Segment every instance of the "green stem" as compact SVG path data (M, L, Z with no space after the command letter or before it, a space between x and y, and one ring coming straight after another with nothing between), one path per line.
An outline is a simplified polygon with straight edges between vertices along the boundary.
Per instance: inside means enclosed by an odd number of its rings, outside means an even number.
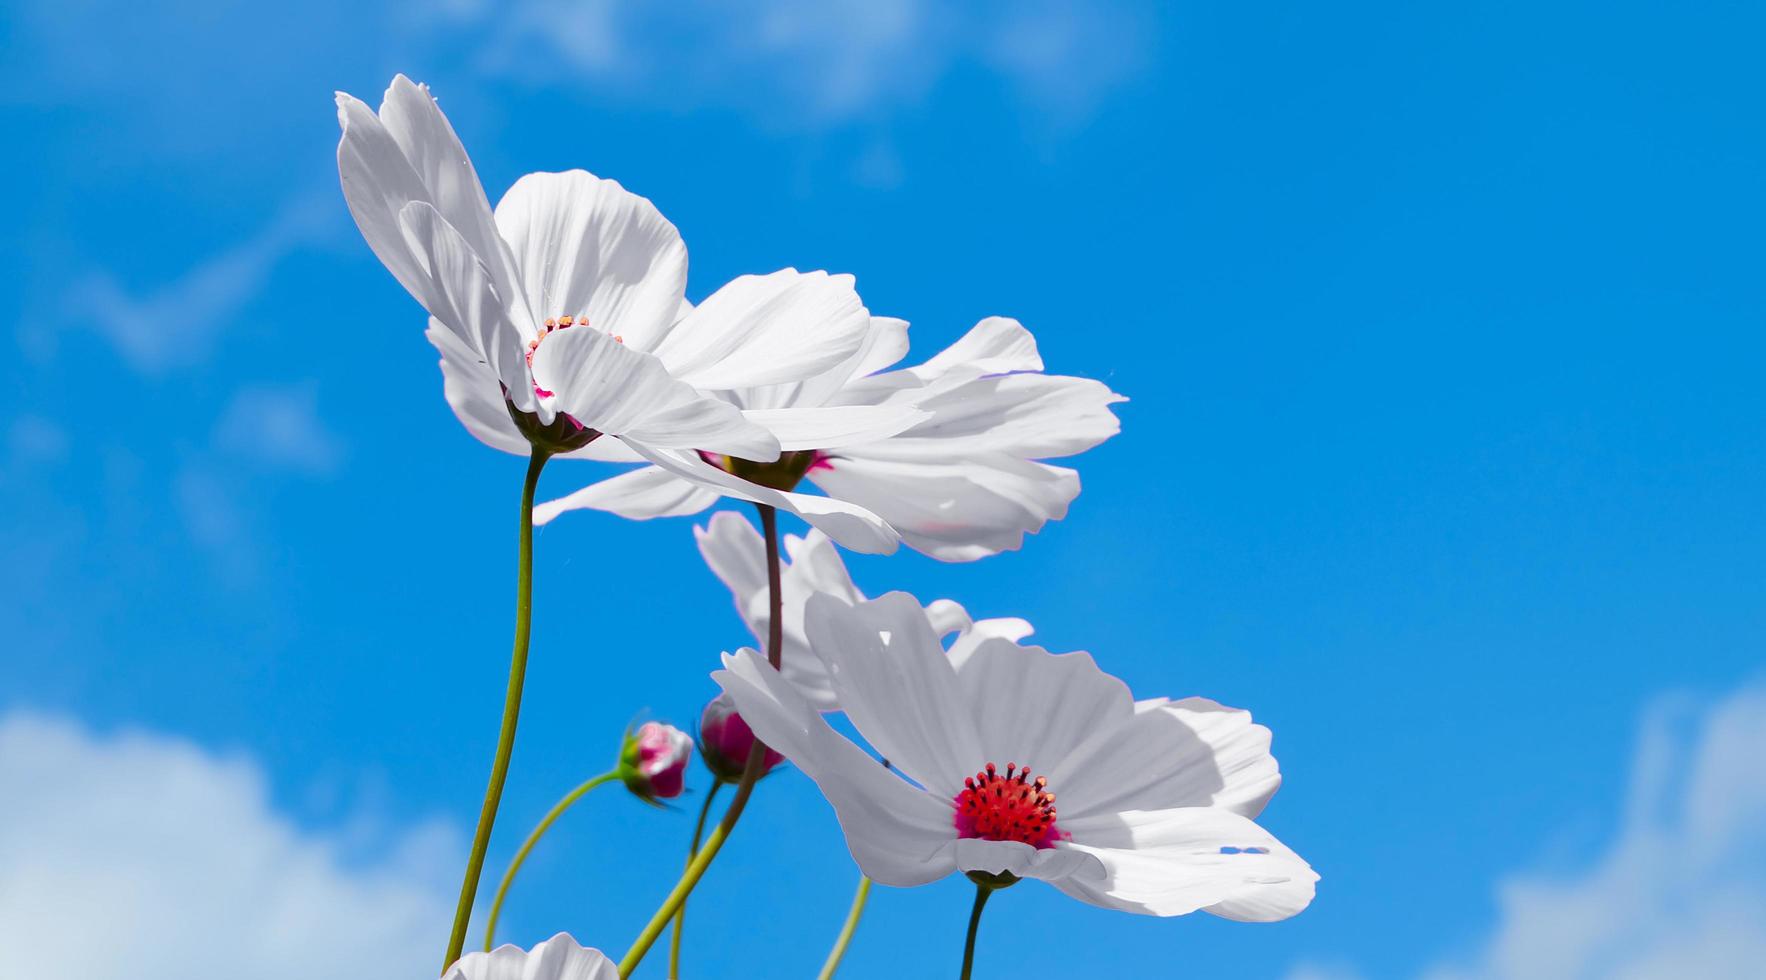
M978 883L976 896L969 919L962 966L958 980L970 980L973 966L975 944L982 911L989 897L995 889L989 886Z
M618 966L620 977L629 977L676 914L718 853L739 819L762 772L767 749L757 738L752 746L734 796L722 819L690 862L678 883L636 939ZM782 654L782 604L781 571L776 528L776 511L771 505L758 505L765 539L768 569L769 601L768 658L773 669L779 668Z
M689 864L698 853L711 806L724 784L721 779L714 781L699 812L694 831L688 857ZM668 977L672 980L680 976L679 966L686 908L684 900L674 918L671 938Z
M688 865L682 877L619 964L620 977L628 977L645 956L694 888L721 848L745 807L761 768L765 755L765 747L757 741L751 752L735 796L720 822Z
M866 906L873 880L862 875L845 923L818 976L818 980L832 980L841 961L855 933Z
M488 953L492 948L496 928L508 890L528 855L539 840L565 811L591 790L620 776L617 769L588 779L558 801L544 816L519 848L500 883L487 919L484 940L484 948Z
M458 959L462 951L489 840L506 778L515 738L529 647L532 601L532 519L533 501L538 480L549 454L535 449L529 463L523 489L520 516L516 620L510 673L498 743L486 793L466 868L445 960L443 972Z

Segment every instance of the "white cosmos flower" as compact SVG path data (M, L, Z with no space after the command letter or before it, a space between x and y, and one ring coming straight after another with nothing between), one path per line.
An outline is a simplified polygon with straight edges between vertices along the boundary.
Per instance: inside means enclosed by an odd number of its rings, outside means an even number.
M958 871L1042 879L1076 899L1104 907L1155 915L1180 915L1200 909L1237 920L1268 921L1291 917L1311 902L1317 876L1302 859L1253 822L1281 781L1266 731L1245 713L1203 699L1135 701L1123 682L1099 670L1087 653L1057 655L994 637L945 653L912 596L895 593L851 606L835 596L815 596L806 608L809 645L824 660L840 703L858 732L896 772L832 729L806 698L751 650L725 656L725 669L713 674L758 736L812 778L833 805L853 856L865 874L886 885L917 886Z
M560 933L527 951L512 945L505 945L490 952L468 952L446 971L441 980L620 980L617 966L600 951L579 946L567 933Z
M1064 515L1081 488L1077 472L1038 461L1082 453L1120 431L1109 405L1126 400L1095 380L1046 375L1032 335L1014 319L985 318L949 348L917 367L885 371L907 353L906 322L877 317L862 348L844 361L807 380L726 390L723 394L777 434L785 452L776 462L761 464L735 454L665 450L651 454L651 464L535 507L535 520L542 522L568 509L595 508L638 519L697 513L716 501L718 492L790 509L851 548L839 527L862 513L887 522L911 547L942 561L969 561L1021 546L1023 536ZM826 497L789 492L804 478L821 488ZM828 512L830 499L851 508Z
M785 535L781 573L782 673L821 711L840 710L827 667L809 648L804 626L804 608L812 594L829 593L848 603L862 602L866 598L854 584L837 548L825 534L813 529L804 537ZM761 647L765 645L769 619L769 599L764 542L759 532L743 517L727 511L713 514L707 526L695 526L694 533L703 558L732 593L737 611ZM950 599L937 599L922 610L932 630L941 640L956 632L958 646L996 635L1015 642L1031 634L1032 626L1022 619L1004 618L973 621L963 606Z
M733 398L712 393L799 382L850 361L868 339L871 321L849 277L789 270L735 279L694 308L684 301L687 254L678 232L648 200L582 171L528 174L513 185L493 210L459 138L426 89L401 75L389 86L378 114L354 97L338 92L340 176L349 209L374 253L431 315L428 337L440 353L447 400L468 431L491 447L526 456L535 446L550 453L607 460L667 462L699 450L763 461L777 460L782 445L762 418L749 418ZM878 517L829 501L823 506L856 547L891 548L896 537ZM848 431L847 416L825 410L796 419L811 434Z

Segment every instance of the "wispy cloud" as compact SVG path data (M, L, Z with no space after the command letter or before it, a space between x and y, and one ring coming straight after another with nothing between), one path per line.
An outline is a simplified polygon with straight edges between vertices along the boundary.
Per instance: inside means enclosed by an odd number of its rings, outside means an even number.
M172 478L172 501L191 541L212 557L223 580L236 588L254 585L261 569L260 525L263 516L252 504L281 478L322 479L336 474L345 457L344 441L326 425L319 412L317 387L311 383L246 385L237 390L220 413L207 447L190 451Z
M289 386L251 385L236 392L218 420L214 436L215 449L231 456L310 477L323 477L335 472L343 459L342 441L324 424L318 412L316 387L310 383Z
M172 500L189 539L213 559L223 580L238 588L254 584L260 570L258 536L250 518L240 505L238 486L207 458L187 462L176 471L171 484Z
M486 37L479 55L481 69L538 85L557 83L562 75L593 79L608 97L680 106L716 105L739 109L771 126L794 129L821 129L861 120L879 120L921 104L940 80L961 64L1003 75L1035 111L1065 118L1088 113L1107 92L1133 76L1146 62L1150 4L1056 0L952 6L924 0L761 0L752 4L713 0L660 5L616 0L520 0L511 4L458 0L433 15Z
M1109 92L1144 70L1149 54L1143 39L1151 35L1148 11L1128 5L1075 2L1071 0L1033 0L1003 9L996 29L986 36L984 52L987 59L1019 84L1029 99L1058 123L1073 123L1090 115Z
M6 429L6 454L12 469L22 469L35 464L51 464L65 461L69 451L69 439L63 427L44 417L26 414L13 419Z
M354 849L340 836L306 830L272 805L262 768L248 759L219 757L183 740L142 733L101 736L68 719L25 714L0 717L0 782L9 804L0 808L0 946L6 950L7 975L62 980L185 980L192 977L306 978L323 976L408 977L431 975L448 913L446 882L433 877L462 851L458 834L439 823L406 827L380 835L384 856L364 864L350 860Z
M95 330L107 338L130 365L142 373L153 374L206 362L217 338L231 320L261 291L278 263L294 249L324 233L334 210L328 199L313 196L294 199L256 234L224 251L201 260L176 279L142 292L131 291L108 270L92 270L69 293L79 297L80 309L66 311L76 325Z
M1766 764L1766 684L1761 682L1701 709L1671 698L1649 714L1634 762L1629 794L1616 839L1606 853L1586 868L1571 874L1520 873L1498 885L1499 922L1477 952L1450 959L1424 974L1425 980L1677 980L1755 976L1766 961ZM1290 974L1291 980L1348 980L1349 972L1305 965Z

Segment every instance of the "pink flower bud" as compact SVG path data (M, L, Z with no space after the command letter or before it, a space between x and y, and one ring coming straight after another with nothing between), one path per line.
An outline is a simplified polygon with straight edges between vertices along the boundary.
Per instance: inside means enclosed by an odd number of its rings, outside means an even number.
M733 701L727 693L722 693L705 706L700 725L700 749L707 766L721 781L734 783L740 780L751 749L757 740L750 727L737 712ZM762 769L763 775L785 759L779 752L766 748Z
M621 756L620 775L629 789L642 798L651 801L679 796L684 788L684 771L693 749L693 741L686 733L674 727L656 722L647 722L627 737Z

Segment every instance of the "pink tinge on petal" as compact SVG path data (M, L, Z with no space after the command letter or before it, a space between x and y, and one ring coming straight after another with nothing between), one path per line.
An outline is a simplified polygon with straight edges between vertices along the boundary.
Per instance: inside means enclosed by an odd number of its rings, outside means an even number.
M684 765L660 771L650 777L650 784L653 796L665 799L679 796L684 790Z
M700 717L700 748L708 766L721 780L734 781L740 778L756 739L749 725L736 710L734 702L726 692L709 702ZM763 754L761 773L769 771L785 759L781 754L767 746Z
M810 463L806 469L806 473L824 469L832 471L834 468L833 457L819 450L816 450Z
M690 737L676 728L656 722L647 722L639 728L635 736L636 752L635 768L649 791L644 794L654 798L669 798L679 795L684 787L684 771L692 751L693 743Z
M1004 775L999 773L995 764L989 761L981 772L965 780L965 787L954 799L953 824L960 838L1021 842L1040 849L1049 849L1070 836L1056 826L1055 794L1046 790L1047 778L1039 776L1030 781L1030 767L1018 768L1015 763L1008 763Z

